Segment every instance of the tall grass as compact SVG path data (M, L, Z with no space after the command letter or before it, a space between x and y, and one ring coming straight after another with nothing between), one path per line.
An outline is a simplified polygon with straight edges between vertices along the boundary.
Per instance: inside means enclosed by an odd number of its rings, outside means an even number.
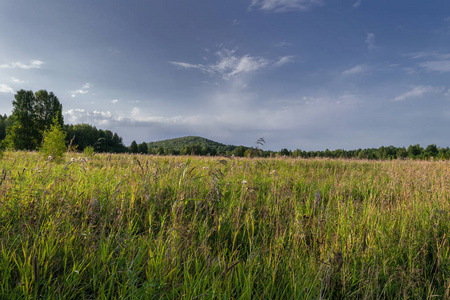
M319 299L359 298L372 299L450 297L449 208L450 166L448 162L404 161L375 162L369 161L277 159L234 159L144 156L136 155L95 155L86 160L68 155L63 163L46 162L39 154L31 152L6 152L0 163L0 299L38 298L95 299L125 298L168 299Z

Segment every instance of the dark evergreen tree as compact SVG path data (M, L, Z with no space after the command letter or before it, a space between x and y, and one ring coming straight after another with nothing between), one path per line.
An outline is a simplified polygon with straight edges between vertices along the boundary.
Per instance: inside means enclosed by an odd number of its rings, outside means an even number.
M148 147L147 143L143 142L142 144L141 142L138 146L138 152L143 154L147 154L148 152Z
M133 153L138 153L138 146L136 142L137 141L133 141L130 146L129 149L130 152Z

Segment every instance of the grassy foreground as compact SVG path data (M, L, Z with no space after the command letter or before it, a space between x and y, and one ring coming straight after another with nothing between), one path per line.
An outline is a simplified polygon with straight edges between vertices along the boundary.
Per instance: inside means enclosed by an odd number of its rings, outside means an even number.
M95 155L86 161L78 159L78 154L67 155L61 164L46 162L38 153L6 152L0 164L0 298L5 299L84 299L161 299L319 299L359 298L374 299L450 297L450 203L450 162L399 161L383 162L327 160L263 159L233 159L143 156L135 155Z

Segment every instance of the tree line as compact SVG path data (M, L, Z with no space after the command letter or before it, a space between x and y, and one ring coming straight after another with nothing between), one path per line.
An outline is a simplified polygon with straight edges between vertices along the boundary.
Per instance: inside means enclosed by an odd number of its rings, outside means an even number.
M53 124L63 129L64 134L65 144L73 150L83 151L87 146L93 147L98 152L127 152L128 148L124 145L121 137L109 130L102 130L88 124L79 124L73 125L64 123L62 112L62 105L57 97L51 91L50 93L45 90L40 90L34 93L33 91L26 91L22 89L14 95L13 106L13 110L11 116L0 116L0 135L1 147L16 150L36 150L41 148L44 140L46 131L50 129Z
M450 159L450 148L442 148L432 144L424 148L418 144L409 146L408 148L391 146L385 147L364 149L348 150L341 149L331 150L327 149L323 151L307 151L299 149L293 150L283 149L279 151L263 150L255 147L235 146L230 145L218 148L210 147L198 144L187 145L181 150L162 146L154 147L150 147L144 142L138 145L134 140L129 148L131 153L135 153L159 155L183 155L214 156L256 157L282 157L305 158L334 158L357 159L382 160L403 159L437 159L446 160Z

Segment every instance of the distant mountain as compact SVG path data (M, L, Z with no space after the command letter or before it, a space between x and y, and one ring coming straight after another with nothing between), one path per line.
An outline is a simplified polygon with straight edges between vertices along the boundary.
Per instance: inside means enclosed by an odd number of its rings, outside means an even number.
M153 142L149 142L148 145L149 149L155 149L159 148L170 149L174 151L181 152L187 147L191 147L207 149L210 151L219 153L220 152L232 151L237 147L232 145L227 145L210 140L202 137L194 136L188 136L186 137L176 138L159 141Z

